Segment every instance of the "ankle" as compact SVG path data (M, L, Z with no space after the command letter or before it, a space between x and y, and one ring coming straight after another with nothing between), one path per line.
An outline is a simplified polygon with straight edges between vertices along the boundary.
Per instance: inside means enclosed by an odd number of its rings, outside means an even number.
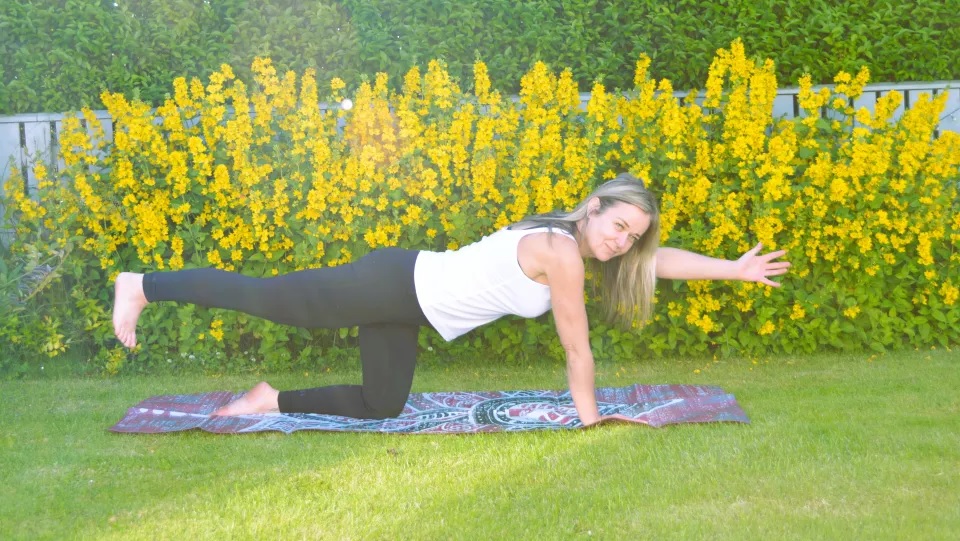
M144 304L149 302L145 294L144 281L144 273L122 273L126 275L126 277L128 284L128 292L131 297Z

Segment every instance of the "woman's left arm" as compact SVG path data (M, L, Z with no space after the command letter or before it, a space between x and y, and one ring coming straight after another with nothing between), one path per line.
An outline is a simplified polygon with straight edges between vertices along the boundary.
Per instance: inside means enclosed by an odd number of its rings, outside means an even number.
M658 278L686 280L737 280L757 282L773 287L780 287L779 283L771 281L769 277L785 274L790 266L788 261L778 261L779 258L786 254L785 250L759 255L763 244L759 244L735 261L713 258L681 249L662 247L657 250L656 259L656 274Z

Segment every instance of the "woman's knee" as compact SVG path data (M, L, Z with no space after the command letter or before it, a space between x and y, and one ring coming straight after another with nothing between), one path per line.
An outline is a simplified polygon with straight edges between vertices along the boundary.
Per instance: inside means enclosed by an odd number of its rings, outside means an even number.
M381 394L376 397L377 393L370 393L364 392L364 403L371 419L376 419L378 420L398 417L402 413L406 403L408 395L404 394L402 397L385 395Z

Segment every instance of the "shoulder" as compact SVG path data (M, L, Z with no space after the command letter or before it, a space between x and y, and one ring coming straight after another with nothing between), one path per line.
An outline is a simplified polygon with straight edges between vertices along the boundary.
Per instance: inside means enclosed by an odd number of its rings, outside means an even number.
M573 238L565 234L557 232L548 232L545 231L528 234L521 239L520 244L524 246L522 249L543 253L545 255L551 254L557 257L568 257L573 256L579 259L579 246Z
M525 236L520 242L518 249L518 257L521 261L525 260L531 263L536 274L555 275L561 272L565 273L584 274L584 265L577 242L568 235L557 233L538 232Z

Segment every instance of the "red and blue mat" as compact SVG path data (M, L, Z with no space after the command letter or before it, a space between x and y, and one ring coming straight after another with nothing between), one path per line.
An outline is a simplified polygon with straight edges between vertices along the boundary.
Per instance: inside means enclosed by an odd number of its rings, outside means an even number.
M568 429L582 428L568 391L521 390L493 392L435 392L411 394L403 411L398 417L384 420L367 420L320 414L294 413L230 416L210 416L211 412L240 397L243 393L213 392L200 394L155 396L134 405L110 431L128 433L158 433L198 429L214 433L247 433L269 431L289 433L300 430L436 434ZM619 388L598 388L596 394L601 415L620 415L630 421L655 427L679 423L731 422L750 423L733 396L717 386L679 385L633 385Z

